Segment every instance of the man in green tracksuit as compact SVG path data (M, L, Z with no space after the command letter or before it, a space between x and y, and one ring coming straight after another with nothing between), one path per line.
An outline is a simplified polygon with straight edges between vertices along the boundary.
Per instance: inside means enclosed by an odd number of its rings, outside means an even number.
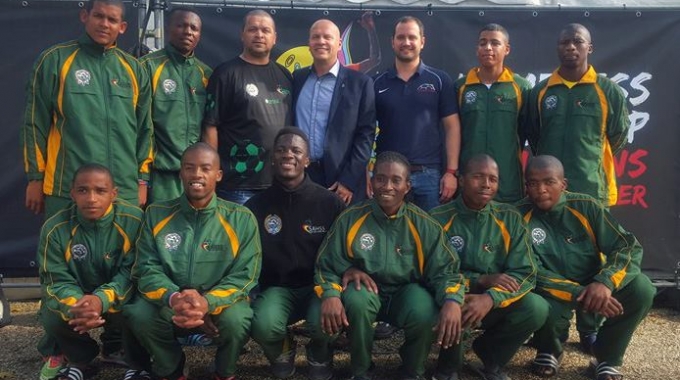
M146 186L152 161L152 126L150 116L150 86L146 72L136 59L117 47L116 38L126 30L127 24L124 20L124 4L119 0L90 0L80 12L80 19L85 26L85 34L78 39L59 44L45 50L37 60L28 84L27 103L21 137L24 166L29 181L26 191L26 207L37 214L45 210L46 219L69 203L70 182L76 169L86 163L98 163L107 167L117 179L120 198L136 205L146 203Z
M178 198L182 193L182 186L179 177L181 154L190 145L200 140L201 126L205 105L206 93L205 88L213 70L194 55L194 51L200 40L202 23L198 14L190 8L176 7L169 12L167 28L168 40L165 48L144 56L140 61L146 68L151 79L152 96L153 100L152 113L154 128L154 140L156 150L150 184L150 201L155 202Z
M491 23L481 29L477 43L477 57L481 65L470 70L467 75L457 80L454 85L458 101L461 124L461 162L465 162L476 154L485 153L493 157L498 164L501 179L496 200L502 202L515 202L524 197L521 156L526 138L523 126L524 111L531 86L529 82L504 66L504 59L510 52L509 34L503 26Z
M134 261L134 246L142 219L142 210L124 201L116 201L117 190L109 169L97 164L89 164L81 167L76 172L72 184L71 193L74 203L51 218L43 225L37 256L40 278L43 290L40 319L47 335L54 340L68 360L68 365L59 372L42 377L55 376L59 378L84 372L87 366L100 352L98 343L85 332L104 324L105 328L102 338L104 355L121 350L121 341L108 339L109 328L120 323L119 313L123 304L134 294L130 270ZM53 352L40 352L50 356Z
M483 362L483 367L474 367L486 379L500 380L508 378L503 369L527 338L544 324L548 313L548 304L538 295L531 292L535 284L536 266L527 232L521 216L513 206L492 201L499 187L499 170L495 161L488 155L483 154L474 156L465 162L459 181L463 193L452 202L438 207L429 212L440 223L461 260L461 273L465 276L467 292L462 312L463 327L474 328L480 325L486 331L473 342L473 350ZM458 379L457 372L462 368L464 351L461 343L449 349L440 351L437 369L434 376L435 380L449 380Z
M625 146L630 123L625 98L621 89L611 80L597 74L595 70L588 62L588 57L593 51L590 32L581 24L569 24L561 31L558 41L558 54L560 65L549 78L537 84L531 91L528 108L528 139L534 155L553 155L562 162L572 191L587 194L598 200L606 207L616 205L618 191L616 181L614 157ZM589 352L597 336L597 330L601 322L601 318L579 312L577 314L577 326L584 351Z
M215 360L215 380L233 379L239 354L248 337L252 315L248 295L257 282L261 265L261 247L257 223L252 213L244 207L218 198L215 194L216 183L222 178L219 156L215 150L205 143L197 143L187 148L182 157L180 175L185 193L177 199L152 204L147 208L137 247L138 259L133 268L134 278L138 281L139 297L125 308L124 315L135 336L147 350L153 359L152 373L159 377L172 380L183 379L184 357L181 347L175 337L175 332L197 329L211 336L218 347ZM135 367L148 367L147 358L138 358Z
M536 85L531 91L529 102L528 138L534 155L553 155L563 163L571 190L592 196L608 207L617 203L617 190L613 156L625 146L630 123L624 95L619 86L609 79L599 75L587 60L593 49L589 31L581 24L568 24L560 34L557 48L561 64L550 77Z
M409 164L405 157L398 153L387 151L378 155L371 181L374 192L374 198L347 209L338 218L325 238L320 249L315 273L316 291L320 299L311 304L308 321L313 336L308 349L312 360L319 363L330 363L332 359L331 340L343 327L347 327L351 356L351 371L354 379L368 379L371 365L371 348L374 336L372 323L378 318L405 330L405 342L400 351L402 363L401 379L422 379L433 336L433 325L437 336L437 343L446 349L460 340L460 305L463 301L464 289L463 279L458 270L458 256L450 248L439 225L428 214L403 199L410 189ZM365 276L357 282L371 285L342 287L348 278Z
M620 380L622 376L617 367L622 365L623 357L635 329L651 308L655 290L648 277L639 271L643 252L640 244L632 234L624 229L598 201L588 195L567 192L564 171L559 160L551 156L537 156L528 163L526 173L528 201L519 206L531 232L534 252L540 260L537 278L537 291L551 304L547 323L534 334L534 343L538 351L533 367L534 372L541 376L551 376L557 373L563 352L563 347L559 338L569 327L569 322L575 309L598 314L607 318L601 328L593 348L593 353L597 361L595 380Z

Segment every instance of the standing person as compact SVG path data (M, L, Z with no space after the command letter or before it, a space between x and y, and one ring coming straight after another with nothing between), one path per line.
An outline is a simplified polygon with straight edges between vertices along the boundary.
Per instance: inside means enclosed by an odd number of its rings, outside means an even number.
M510 36L503 26L492 23L484 26L480 31L476 51L479 67L472 68L466 75L455 82L461 125L461 162L465 162L477 154L485 153L494 158L498 165L500 179L496 200L502 202L516 202L524 197L524 189L521 156L526 138L522 122L527 100L531 86L529 82L506 67L503 60L510 54Z
M218 66L210 78L207 90L208 95L203 125L203 139L220 153L225 174L224 181L220 182L217 189L218 196L240 204L244 203L257 192L265 189L271 184L270 157L273 141L278 131L285 126L292 125L291 97L292 81L291 74L282 66L269 58L277 37L275 24L270 14L262 10L254 10L247 13L244 19L241 37L243 51L239 56Z
M182 186L179 176L181 155L186 148L200 140L203 114L205 108L206 88L212 69L195 56L194 51L201 39L202 22L196 11L189 8L177 7L169 11L167 27L168 42L164 48L141 58L141 63L146 67L150 77L153 98L152 113L156 153L153 166L150 185L150 201L155 202L177 198L182 194Z
M80 21L84 24L85 32L79 39L58 44L45 50L36 61L28 85L27 103L21 137L24 165L29 181L26 191L26 206L36 214L44 211L47 219L69 203L70 182L76 170L85 163L100 163L108 168L118 180L119 198L140 206L146 204L147 186L152 158L152 125L149 112L151 99L149 81L146 72L136 59L117 47L116 41L119 35L126 31L125 6L121 0L89 0L80 12Z
M344 208L344 203L330 191L314 183L304 171L309 162L309 145L307 137L299 128L284 127L275 138L272 159L273 184L268 189L252 197L245 205L253 212L259 225L263 251L262 271L259 279L260 293L256 296L253 306L252 338L261 345L271 365L271 373L278 378L286 378L296 373L294 364L296 349L295 341L287 332L287 325L306 318L310 302L315 296L313 289L314 263L323 238L337 216ZM309 360L310 368L309 377L314 380L326 380L332 375L328 368Z
M557 49L560 65L550 77L536 85L531 91L529 109L529 142L535 155L551 155L561 160L572 191L590 195L607 207L615 205L617 201L617 189L614 160L614 156L625 146L630 122L625 97L619 86L609 79L597 74L593 66L589 64L588 57L593 51L590 32L581 24L567 24L559 34ZM602 323L601 317L585 314L580 309L577 313L577 326L583 350L588 353L597 337L598 326Z
M595 380L622 380L623 376L618 367L622 365L624 354L635 330L652 306L655 289L648 277L640 272L643 249L633 234L625 230L597 200L585 194L568 192L562 164L554 156L538 156L530 159L526 169L526 186L529 200L519 206L529 227L533 241L533 248L540 261L537 279L537 292L544 297L550 306L548 318L545 325L534 334L534 344L538 351L532 367L534 373L545 378L557 375L564 352L560 338L569 328L574 309L607 317L593 345ZM603 254L605 261L600 260Z
M569 24L560 32L557 49L560 65L549 77L535 86L531 92L529 110L530 114L529 139L534 155L553 155L563 163L566 176L569 180L571 190L589 195L600 201L606 207L615 205L617 200L617 189L613 157L625 146L630 123L624 95L619 86L609 79L598 74L588 60L589 55L594 51L589 30L580 24Z
M461 261L461 271L467 282L467 292L462 310L463 327L469 329L481 327L485 332L473 341L472 348L481 360L484 366L473 368L485 378L497 380L508 379L503 369L529 336L543 325L548 313L548 304L538 295L531 292L535 285L536 267L530 241L522 218L515 207L493 201L500 186L499 168L494 159L485 154L477 154L466 161L460 175L461 195L451 202L433 209L430 213L442 226ZM458 379L458 372L462 369L464 349L462 344L440 351L434 380L449 380Z
M373 82L367 75L343 67L338 61L338 52L341 46L340 32L337 26L329 20L322 19L315 22L309 30L309 48L314 60L311 67L298 70L293 73L294 103L296 124L310 137L310 164L307 171L313 181L328 188L347 204L364 199L366 186L365 180L366 167L370 157L375 130L375 100Z
M395 152L384 152L378 155L371 181L375 194L374 198L349 208L340 215L325 238L319 252L315 272L316 292L319 298L313 302L308 319L312 335L308 350L312 360L327 366L332 364L331 341L343 328L347 329L350 346L352 380L370 379L371 351L374 333L372 325L377 316L405 331L405 342L400 351L402 362L401 379L423 379L425 364L433 339L443 348L448 348L459 342L461 330L461 305L464 293L463 276L458 272L459 262L456 253L451 250L438 223L419 208L404 199L411 188L409 172L410 165L404 156Z
M122 347L121 339L111 339L110 328L121 324L120 311L134 291L130 271L135 259L134 246L143 216L140 208L116 199L118 191L110 171L104 166L97 164L86 164L76 170L70 188L73 203L46 221L41 230L37 259L43 295L39 317L47 336L56 343L69 363L57 372L41 372L40 379L82 379L88 372L90 362L100 354L100 348L97 342L89 336L89 330L104 325L102 355L118 352ZM126 379L150 379L147 373L131 370L126 373Z
M425 45L425 33L423 23L419 19L412 16L404 16L397 21L392 38L392 47L395 54L395 66L375 77L376 109L379 131L376 143L376 152L395 151L405 155L410 163L412 190L411 198L417 206L427 211L442 203L446 203L454 196L457 186L457 175L460 147L460 125L453 81L447 73L429 66L422 62L420 55Z
M151 370L154 376L171 380L186 379L183 374L185 358L175 334L199 332L209 335L217 346L214 380L234 380L239 353L247 341L252 315L248 295L257 282L261 264L261 244L256 221L251 212L245 207L217 198L215 188L222 175L219 156L213 148L204 143L197 143L187 148L182 156L180 175L185 192L177 199L152 204L147 208L137 247L138 258L133 269L133 275L138 284L139 295L135 301L127 305L123 312L128 326L153 359ZM149 368L149 358L137 357L135 367Z

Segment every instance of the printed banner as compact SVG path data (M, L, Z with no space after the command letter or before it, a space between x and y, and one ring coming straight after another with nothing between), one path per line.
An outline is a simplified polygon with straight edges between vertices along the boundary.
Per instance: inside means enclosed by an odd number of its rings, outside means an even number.
M511 37L511 54L505 62L513 71L525 77L533 84L547 77L558 66L557 39L562 26L572 22L582 23L591 31L594 50L589 60L600 74L608 76L622 87L627 97L631 124L627 146L616 158L615 166L618 179L619 203L611 210L626 228L634 232L646 249L642 268L654 278L670 278L680 259L678 252L680 229L678 191L680 168L676 146L680 141L680 96L676 89L680 81L680 73L675 66L680 60L680 50L668 48L668 43L680 30L680 9L668 11L600 10L582 11L572 10L498 9L432 10L408 9L373 11L294 9L270 9L277 26L277 44L271 56L291 71L311 64L311 56L307 48L308 28L318 18L329 18L341 28L343 42L340 59L343 64L372 75L393 64L394 58L390 40L395 20L404 15L417 16L424 22L426 41L422 59L428 64L445 70L455 79L477 64L475 54L478 31L485 24L495 22L507 27ZM83 29L79 21L77 2L30 2L29 6L4 1L0 6L0 21L8 31L21 31L8 40L8 55L0 64L0 71L5 90L0 96L3 112L0 145L5 178L0 185L0 198L4 205L0 221L0 271L4 274L35 273L34 260L41 218L30 214L23 204L26 181L23 171L23 159L19 144L19 132L23 117L25 87L33 62L41 50L52 44L79 36ZM202 40L195 54L213 67L241 53L240 35L243 16L249 9L211 6L197 7L203 21ZM131 51L135 43L137 10L128 5L128 18L133 20L119 45Z

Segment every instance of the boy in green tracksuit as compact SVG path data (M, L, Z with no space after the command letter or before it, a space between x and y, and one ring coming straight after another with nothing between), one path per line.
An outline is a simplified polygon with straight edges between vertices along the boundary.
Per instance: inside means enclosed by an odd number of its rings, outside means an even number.
M102 335L103 355L121 350L121 341L107 338L108 328L120 323L119 313L124 302L128 300L133 291L130 269L134 261L134 245L142 219L142 210L123 201L116 201L117 191L109 169L97 164L89 164L81 167L76 171L71 187L71 193L74 203L51 218L43 225L37 256L40 278L43 290L40 319L47 336L54 340L70 363L56 375L59 379L83 374L88 365L99 353L99 344L86 333L91 329L104 325L105 329Z
M527 232L521 216L513 206L492 201L499 187L499 170L494 160L488 154L475 155L465 163L459 179L462 194L452 202L438 207L429 212L440 223L461 260L461 272L466 278L467 292L462 312L463 327L474 328L481 325L485 332L473 342L473 349L483 362L483 367L474 367L487 380L509 379L503 369L527 338L544 324L548 313L548 304L539 296L531 292L535 284L536 266ZM452 348L440 351L437 369L434 376L435 380L449 380L458 379L458 371L463 367L463 345L457 345Z
M125 7L121 0L88 0L80 13L80 19L85 27L85 33L78 39L58 44L45 50L36 61L27 88L27 102L21 136L22 151L24 156L24 168L29 181L26 192L26 206L36 214L45 211L46 219L69 204L70 182L76 170L85 163L97 163L106 166L116 177L120 198L136 205L143 205L146 201L146 186L153 157L150 109L151 98L149 80L146 71L135 58L118 48L116 42L118 36L126 31L127 24L124 20Z
M484 26L480 31L477 43L477 56L480 66L470 70L467 75L458 79L454 85L459 106L459 113L461 121L461 151L460 162L466 162L476 154L485 153L493 157L497 162L501 179L496 200L502 202L515 202L524 197L521 156L526 138L523 123L526 102L531 86L528 81L504 66L504 59L510 52L509 34L503 26L493 23Z
M168 42L165 48L144 56L140 61L146 68L151 79L152 97L152 115L154 127L154 140L156 150L150 184L150 202L155 202L174 199L182 195L182 186L179 176L181 153L190 145L200 140L201 126L206 98L205 91L212 69L197 58L194 53L201 36L202 23L198 14L190 8L177 7L172 9L167 16L168 20L167 27Z
M559 338L568 328L574 309L598 314L607 318L600 330L592 351L596 359L595 380L619 380L624 378L617 367L622 365L624 354L634 331L651 307L655 290L648 277L639 271L643 248L634 236L617 223L605 207L589 195L567 192L563 169L559 160L551 156L537 156L528 163L526 172L528 201L519 206L531 232L534 251L540 260L537 278L537 291L551 304L547 323L534 334L534 343L538 351L532 370L540 376L549 377L557 373L563 352L562 344Z
M617 188L613 157L625 146L630 123L625 98L622 91L616 83L598 74L588 62L588 57L593 51L589 30L579 24L569 24L561 31L558 42L558 55L560 59L560 67L554 71L550 77L539 83L532 89L529 99L528 139L534 155L553 155L564 164L566 178L570 180L570 187L573 191L590 195L607 207L617 203Z
M239 354L248 337L252 315L248 295L257 282L261 265L261 247L257 224L252 213L244 207L218 198L215 194L215 185L222 177L218 153L205 143L197 143L187 148L183 154L180 175L185 193L177 199L153 204L147 208L137 247L138 259L133 268L133 274L138 283L139 297L125 308L124 315L135 336L150 354L153 360L152 372L159 377L172 380L183 379L184 357L181 346L176 340L175 333L198 329L212 337L217 346L215 380L233 379ZM138 357L133 366L143 368L148 367L148 358Z
M458 257L448 246L441 228L432 218L419 208L403 200L410 188L409 163L401 154L387 151L378 155L371 181L374 193L374 198L347 209L338 218L325 238L319 252L315 274L316 291L320 299L311 305L308 322L313 335L308 350L312 361L329 364L332 360L331 340L343 327L347 328L350 346L352 379L368 379L373 338L372 323L378 318L405 330L405 342L400 351L403 369L402 379L422 379L425 363L433 337L433 325L437 336L437 343L446 348L458 342L460 337L460 305L463 301L464 287L463 279L458 270ZM341 286L348 282L362 283L367 286Z

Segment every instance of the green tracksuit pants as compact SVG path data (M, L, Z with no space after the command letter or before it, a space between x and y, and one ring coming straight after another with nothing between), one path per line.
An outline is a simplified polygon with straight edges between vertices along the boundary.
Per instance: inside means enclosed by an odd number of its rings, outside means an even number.
M614 367L622 365L624 354L636 328L649 311L652 305L654 296L656 291L649 278L643 274L639 274L624 287L613 294L623 307L624 311L622 315L606 320L599 331L597 340L594 347L595 358L600 362L606 362ZM546 298L550 306L548 318L544 326L535 333L534 338L535 345L539 353L549 353L555 356L559 356L563 350L562 344L559 338L569 326L570 321L573 315L573 305L569 303L550 298Z
M310 301L316 298L312 286L298 288L270 287L258 294L252 306L254 314L251 333L252 337L263 349L265 356L272 362L283 353L288 352L292 347L293 341L288 335L287 325L291 324L306 318Z
M128 304L124 307L123 312L128 328L132 330L135 337L148 352L151 356L153 362L151 370L155 376L164 377L181 372L184 358L182 348L175 335L176 326L171 319L173 312L169 307L159 307L142 298L138 298L132 303ZM217 375L227 377L235 374L237 361L242 348L248 340L253 313L249 303L244 301L240 301L223 310L219 315L212 316L213 322L219 331L219 336L212 340L217 346L215 361Z
M86 364L90 362L99 355L100 350L99 344L87 334L82 334L75 332L68 322L63 320L59 314L47 310L41 309L39 318L45 330L45 334L41 339L38 345L38 351L45 356L51 355L64 354L69 362L76 364ZM107 313L103 315L106 322L104 326L104 331L100 337L103 343L102 352L106 354L112 353L118 351L122 348L123 344L120 337L120 327L123 321L120 313ZM111 337L111 331L116 331L115 337ZM122 340L127 340L123 334Z
M425 363L434 338L433 327L436 323L439 310L430 292L418 284L407 284L391 295L369 293L364 286L360 291L351 286L344 290L341 297L349 323L347 333L350 343L351 367L352 375L364 376L372 364L371 354L374 335L373 323L378 319L403 329L405 334L405 341L399 352L402 360L404 372L409 375L423 375L425 371ZM308 347L308 354L316 362L330 362L332 358L331 344L334 337L324 334L321 330L320 300L315 300L310 307L308 323L312 334L312 339Z
M482 361L486 368L495 369L503 368L507 364L530 335L544 325L548 315L549 305L540 295L529 293L519 300L504 308L493 309L483 318L481 328L485 331L473 343L473 350ZM461 343L450 348L441 350L438 359L437 372L447 374L459 371L463 367L464 343ZM469 336L469 331L464 331L465 336Z
M183 187L179 175L179 171L152 170L149 193L149 199L147 203L148 204L155 202L164 201L178 198L183 192Z

